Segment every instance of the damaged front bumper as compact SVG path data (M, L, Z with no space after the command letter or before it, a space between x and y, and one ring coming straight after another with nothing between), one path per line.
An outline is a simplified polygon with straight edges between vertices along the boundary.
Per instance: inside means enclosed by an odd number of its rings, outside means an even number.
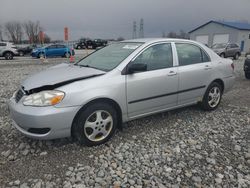
M13 97L9 100L8 105L11 117L14 121L14 125L20 132L28 137L32 138L41 139L45 140L52 139L67 137L71 136L71 127L75 116L79 109L79 106L61 108L53 106L41 107L24 106L21 99L18 103Z

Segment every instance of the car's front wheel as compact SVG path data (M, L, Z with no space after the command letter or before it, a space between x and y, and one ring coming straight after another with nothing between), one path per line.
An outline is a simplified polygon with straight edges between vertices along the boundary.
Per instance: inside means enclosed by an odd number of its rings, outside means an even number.
M4 55L5 59L8 60L12 60L14 55L12 55L14 54L10 52L6 52Z
M245 75L246 79L250 79L250 73L248 72L249 73L245 72Z
M239 59L239 53L237 53L234 55L234 59L237 60Z
M72 128L72 131L73 135L80 144L83 144L89 146L93 146L102 144L109 140L115 132L118 122L117 114L115 110L112 106L112 105L105 103L95 103L80 111L77 116Z
M39 53L38 56L38 58L44 58L45 56L45 54L43 53Z
M204 110L206 110L210 111L216 109L220 103L222 95L222 86L218 83L216 82L212 82L214 83L211 83L207 89L207 90L204 96L203 97L202 103L201 105Z

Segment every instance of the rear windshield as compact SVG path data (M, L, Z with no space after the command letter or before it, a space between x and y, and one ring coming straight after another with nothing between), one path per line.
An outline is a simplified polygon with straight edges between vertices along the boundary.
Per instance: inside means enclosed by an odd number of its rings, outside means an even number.
M142 43L122 42L118 43L115 43L101 49L91 54L77 63L77 65L82 66L90 67L105 71L109 71L113 69L117 66L134 51L140 46L142 45Z

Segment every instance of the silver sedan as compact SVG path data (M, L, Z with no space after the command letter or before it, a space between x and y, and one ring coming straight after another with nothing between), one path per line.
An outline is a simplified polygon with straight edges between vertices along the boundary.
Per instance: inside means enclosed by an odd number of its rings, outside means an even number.
M231 59L222 59L210 49L203 45L194 41L174 39L138 39L112 44L93 53L74 64L61 64L34 75L25 80L13 95L9 102L10 113L16 128L26 136L39 139L52 139L72 136L80 143L90 146L101 144L109 140L117 128L121 127L124 122L156 113L195 104L199 104L204 110L213 110L217 108L221 100L222 94L229 90L234 82L234 66Z

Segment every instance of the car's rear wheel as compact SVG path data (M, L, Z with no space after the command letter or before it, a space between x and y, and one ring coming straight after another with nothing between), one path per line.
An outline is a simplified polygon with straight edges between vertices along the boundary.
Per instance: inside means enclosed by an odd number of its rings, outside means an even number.
M99 145L104 143L110 139L114 133L118 123L117 113L116 112L112 105L105 103L95 103L80 111L77 116L72 128L72 132L78 143L83 144L88 146L92 146Z
M24 52L23 51L19 51L19 56L24 56Z
M250 73L245 72L245 75L246 79L250 79Z
M220 57L225 58L225 54L223 52L222 54L221 52Z
M210 111L216 109L220 103L222 95L222 87L219 83L215 82L214 82L212 83L211 83L207 89L207 90L203 98L201 105L204 110L206 110Z
M81 46L77 46L77 49L81 49Z
M238 60L239 58L239 53L236 53L234 57L235 60Z
M70 57L70 53L68 52L67 51L64 55L64 57L69 58Z

